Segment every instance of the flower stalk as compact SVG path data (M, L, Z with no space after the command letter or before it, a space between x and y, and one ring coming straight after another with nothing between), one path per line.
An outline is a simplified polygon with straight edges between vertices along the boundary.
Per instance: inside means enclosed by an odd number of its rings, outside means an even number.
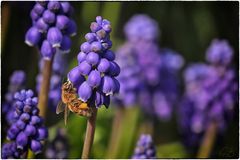
M88 119L87 124L86 134L84 142L83 150L82 155L82 159L86 159L89 158L90 153L94 138L95 128L96 123L97 111L96 107L93 107L93 112L92 116Z
M213 148L216 136L217 130L217 123L214 121L212 121L209 125L207 130L203 138L200 148L198 152L197 158L209 158L211 152Z
M41 84L41 86L38 99L39 99L38 107L40 110L40 115L41 117L45 117L47 109L48 100L48 96L50 84L50 81L52 69L52 65L53 57L49 60L44 59L43 73L42 74L43 78Z

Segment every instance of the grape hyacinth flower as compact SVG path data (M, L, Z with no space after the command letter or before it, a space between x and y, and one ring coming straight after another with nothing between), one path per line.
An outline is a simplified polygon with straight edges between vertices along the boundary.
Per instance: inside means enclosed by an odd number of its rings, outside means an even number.
M66 132L65 129L61 128L60 127L57 131L57 135L56 136L53 140L54 141L51 141L46 150L45 154L46 158L51 159L66 159L68 157L69 147L68 140L66 136Z
M120 86L118 81L115 77L119 75L120 71L120 68L116 62L114 61L115 57L113 51L109 50L112 45L110 38L111 26L109 21L99 16L96 18L96 22L92 22L90 26L91 32L85 35L86 42L83 43L80 47L80 51L77 57L78 59L78 65L69 72L68 77L69 81L71 81L77 90L80 101L90 104L90 105L98 108L103 105L108 108L110 101L110 96L114 94L119 92Z
M142 134L140 138L137 143L134 153L134 156L133 154L132 159L156 159L156 150L154 144L152 140L152 137L149 135Z
M212 47L211 54L215 54L215 60L209 60L207 56L206 58L211 64L206 64L200 63L189 66L186 70L184 75L185 81L185 93L183 98L182 103L179 109L180 127L182 135L186 138L185 144L190 147L199 145L200 141L207 130L209 126L212 122L216 122L216 128L219 135L223 134L226 129L228 124L233 117L234 111L234 106L236 102L237 97L237 91L238 85L236 79L236 74L235 70L230 67L231 57L230 60L226 58L223 59L227 61L217 61L222 58L223 54L227 55L225 48L230 48L228 50L230 56L232 54L232 50L230 46L225 46L227 43L227 41L223 40L225 47L221 49L218 47ZM206 55L210 54L209 50L208 48Z
M53 62L52 73L50 83L49 95L48 106L51 110L55 112L56 111L56 107L61 99L61 92L62 82L62 78L65 74L67 67L67 63L66 54L56 54L54 57ZM43 61L45 60L41 59L39 62L39 68L40 72L36 78L37 84L36 89L38 93L40 90L42 79Z
M20 92L16 92L14 96L15 103L14 104L15 110L14 115L17 120L12 124L8 130L7 135L7 139L13 142L5 144L4 144L3 148L7 150L2 150L2 158L19 158L25 154L29 148L33 153L37 154L41 152L42 150L42 145L43 141L47 138L48 134L47 128L43 125L43 119L38 115L40 110L36 107L38 102L37 97L33 97L33 91L31 90L21 90ZM5 148L10 148L12 149L8 150Z
M75 21L71 17L73 13L73 8L69 2L49 1L37 1L32 10L30 14L32 21L32 27L26 32L25 39L26 44L30 46L37 46L39 49L44 59L50 60L53 56L58 50L67 53L70 51L71 45L71 41L70 37L76 35L76 31L77 27Z
M5 101L2 106L2 110L3 114L5 114L8 125L10 125L15 121L14 116L14 112L15 108L13 107L14 93L24 88L25 83L26 79L26 77L25 72L21 70L18 70L13 72L9 80L10 83L8 87L8 91L5 96Z
M153 41L157 40L160 31L159 31L157 22L149 17L149 16L143 14L140 14L133 16L127 23L124 28L124 31L127 38L131 43L136 43L143 40L144 41Z

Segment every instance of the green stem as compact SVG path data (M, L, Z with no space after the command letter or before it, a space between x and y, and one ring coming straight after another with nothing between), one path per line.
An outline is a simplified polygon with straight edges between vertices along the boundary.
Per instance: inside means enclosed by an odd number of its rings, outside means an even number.
M214 121L212 121L209 125L207 130L203 138L200 148L198 152L197 158L208 158L211 152L214 145L215 140L217 131L217 123Z
M33 152L29 149L27 153L27 159L34 159L35 156Z
M44 64L42 72L42 79L41 86L38 98L38 107L40 111L40 116L44 118L46 114L48 101L48 96L50 84L50 81L52 69L52 64L53 58L50 60L48 60L44 59Z
M119 143L117 143L119 139L119 135L122 122L125 109L123 108L125 107L118 107L116 110L114 118L112 125L112 130L110 140L108 146L107 158L113 158L113 157L117 151L117 144Z
M88 119L86 133L84 143L82 155L82 159L86 159L89 158L90 152L91 152L91 148L93 143L95 130L96 120L97 114L97 110L94 106L93 108L93 112L92 116Z

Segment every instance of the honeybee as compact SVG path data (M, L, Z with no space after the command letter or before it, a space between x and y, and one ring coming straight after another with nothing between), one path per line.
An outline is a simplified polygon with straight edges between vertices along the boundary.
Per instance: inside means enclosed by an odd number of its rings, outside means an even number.
M67 120L69 112L69 110L74 113L78 115L87 117L91 117L92 113L92 109L90 107L89 108L87 103L85 103L78 99L76 92L76 90L73 86L73 85L69 80L62 85L62 89L61 98L62 99L59 103L56 109L56 114L58 114L64 111L64 119L65 125L67 124Z

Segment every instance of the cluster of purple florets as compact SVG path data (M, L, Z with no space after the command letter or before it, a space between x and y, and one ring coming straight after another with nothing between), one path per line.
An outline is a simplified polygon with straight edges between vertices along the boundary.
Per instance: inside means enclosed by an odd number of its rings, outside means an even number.
M58 49L59 50L66 53L70 51L71 43L70 36L75 36L77 27L75 21L71 17L73 13L73 8L69 2L47 1L37 1L32 10L30 14L32 21L33 25L27 32L25 38L25 42L30 46L38 46L42 55L46 59L51 59Z
M56 107L61 99L61 89L63 81L62 78L65 75L67 67L67 63L66 54L56 54L53 59L52 72L50 82L48 106L51 110L55 112L56 111ZM37 77L36 80L37 82L36 89L38 93L40 90L42 79L42 75L44 59L41 59L39 62L39 68L40 72Z
M114 62L115 56L113 51L109 50L112 45L110 38L111 26L109 21L99 16L96 17L96 22L92 22L90 26L91 32L86 34L84 39L88 40L82 44L80 48L80 51L77 57L78 59L78 65L70 71L68 75L68 79L72 82L74 86L78 91L79 99L84 102L91 103L90 106L94 106L99 107L103 105L108 108L110 101L110 95L112 95L119 92L120 86L119 82L114 78L120 74L120 68L116 62Z
M185 74L185 82L186 86L185 93L182 104L179 111L180 117L180 121L181 131L186 140L186 144L190 146L198 145L201 137L209 126L207 125L213 121L217 122L218 131L221 135L226 128L229 120L233 118L234 108L236 101L237 90L238 86L237 84L235 72L230 65L233 54L232 50L228 43L224 40L214 40L208 49L206 58L211 64L202 64L204 63L193 64L186 69Z
M68 138L67 140L66 130L62 128L58 128L60 129L57 129L57 133L54 139L50 143L47 147L45 154L46 158L51 159L66 159L68 157L69 149Z
M121 74L116 78L120 81L121 87L119 96L114 100L124 106L132 106L138 103L147 113L156 115L163 120L167 120L171 117L172 107L177 98L178 88L178 81L177 77L179 69L183 66L184 60L179 54L169 49L160 49L156 43L159 32L157 23L149 17L145 15L137 15L129 20L125 27L125 34L128 40L117 52L117 61L120 65L121 69Z
M43 120L39 115L39 109L37 108L37 104L38 102L36 97L33 97L33 91L31 90L21 90L20 92L16 92L14 96L15 103L14 106L15 108L14 117L16 120L10 127L7 133L7 139L11 141L13 141L12 142L4 144L3 147L2 154L2 158L19 158L26 153L29 148L36 154L40 153L42 150L42 142L47 138L48 134L48 132L46 128L43 124Z
M13 72L9 80L8 92L5 95L5 101L2 106L2 111L5 116L6 120L8 124L9 125L10 125L15 121L13 113L14 113L15 109L13 106L14 96L15 92L19 91L19 90L23 89L25 84L26 78L25 72L20 70L18 70Z
M136 147L134 151L134 156L133 154L132 159L155 159L156 157L156 150L152 140L152 137L149 135L142 134L140 138L137 143Z

